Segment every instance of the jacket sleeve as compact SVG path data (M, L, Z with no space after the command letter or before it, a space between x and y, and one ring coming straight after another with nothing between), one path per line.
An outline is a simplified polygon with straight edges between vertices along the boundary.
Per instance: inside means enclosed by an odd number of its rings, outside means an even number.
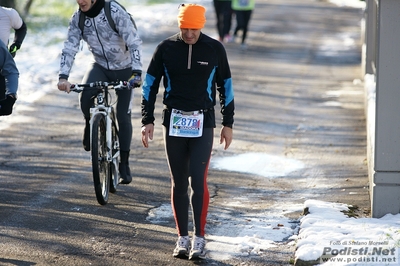
M221 108L222 120L222 125L232 127L234 120L234 96L232 80L230 69L225 49L221 45L219 55L219 67L218 67L216 80L217 84L217 89L219 93L220 104Z
M111 2L111 15L114 21L116 29L121 37L124 41L131 55L132 63L132 70L141 73L142 71L142 41L139 35L137 30L131 20L130 14L125 10L117 3Z
M0 63L1 75L5 77L6 83L6 94L12 94L10 93L16 94L18 89L18 84L19 72L16 66L15 62L4 43L0 41Z
M8 8L7 11L8 9L7 13L10 19L11 25L11 26L14 30L18 29L22 26L23 22L22 18L16 10L12 8Z
M22 43L25 38L27 31L27 27L25 23L26 22L22 22L22 26L20 28L16 29L15 30L14 40L13 42L18 45L18 50L21 47Z
M74 62L76 53L79 51L80 43L82 36L81 31L78 24L79 22L79 11L76 11L71 18L69 24L67 38L64 43L64 47L61 54L60 65L59 78L68 79L72 66Z
M15 32L14 36L13 43L16 44L18 49L19 49L26 35L27 31L27 27L25 23L22 19L18 12L14 9L13 8L9 8L8 10L7 8L7 13L10 19L11 26L14 30Z
M154 117L154 111L156 99L159 89L160 81L164 74L162 58L162 49L160 43L157 47L150 62L148 69L143 82L142 89L141 111L142 115L142 125L151 124L149 123L154 123L155 118Z

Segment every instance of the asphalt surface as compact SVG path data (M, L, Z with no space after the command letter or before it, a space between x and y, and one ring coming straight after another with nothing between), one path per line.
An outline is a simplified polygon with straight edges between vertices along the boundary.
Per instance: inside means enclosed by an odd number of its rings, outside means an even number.
M257 175L210 169L209 182L211 197L210 213L215 214L222 207L233 214L244 212L250 207L265 211L278 203L289 206L303 203L307 198L356 205L360 216L369 214L368 182L366 160L366 136L363 83L353 81L361 78L361 10L333 5L323 1L303 0L258 0L251 22L247 51L241 51L238 43L226 44L234 82L236 110L233 143L226 152L220 144L216 133L213 156L217 157L243 154L249 152L259 152L302 161L306 167L280 178L268 179ZM134 178L133 184L119 187L117 193L111 195L107 205L101 206L96 202L91 177L90 155L81 146L83 123L76 95L67 95L57 90L54 79L54 90L38 101L32 108L21 113L28 118L0 132L0 265L245 265L291 265L296 247L283 241L275 248L267 250L261 255L239 257L224 261L212 259L194 262L172 258L171 254L176 240L176 231L173 219L161 224L153 224L146 220L149 211L169 202L170 196L169 172L165 158L160 125L161 111L161 97L158 101L155 139L147 150L140 146L140 129L139 90L135 91L135 105L133 113L134 134L130 161ZM230 207L225 204L238 195L257 197L257 205L252 201L244 202L244 207ZM213 9L208 8L207 25L203 32L215 36ZM165 37L177 30L173 26L160 32L159 37ZM295 223L301 216L301 211L287 214ZM146 50L154 47L156 39L145 41Z

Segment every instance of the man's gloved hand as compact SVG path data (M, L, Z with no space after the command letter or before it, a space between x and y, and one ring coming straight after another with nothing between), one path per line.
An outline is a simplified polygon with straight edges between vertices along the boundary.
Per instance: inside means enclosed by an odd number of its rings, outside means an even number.
M129 85L129 87L133 88L140 87L142 84L141 73L137 72L133 72L132 76L130 77L128 81Z
M20 49L20 44L16 43L12 43L9 48L9 51L14 59L15 56L17 51L18 50Z
M12 112L13 106L16 100L16 99L15 95L8 95L7 94L6 99L0 101L0 116L6 116L11 114Z

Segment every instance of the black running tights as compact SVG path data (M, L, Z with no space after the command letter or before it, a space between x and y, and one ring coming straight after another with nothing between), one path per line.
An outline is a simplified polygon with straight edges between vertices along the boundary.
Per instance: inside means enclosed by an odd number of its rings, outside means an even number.
M176 224L179 236L187 236L188 232L189 206L191 202L194 230L194 234L198 236L204 236L205 232L205 226L209 203L209 193L207 185L207 180L208 170L213 142L214 128L204 128L202 137L194 138L172 137L168 135L168 130L164 126L164 135L166 154L171 174L171 203ZM188 189L190 185L191 193L189 197Z

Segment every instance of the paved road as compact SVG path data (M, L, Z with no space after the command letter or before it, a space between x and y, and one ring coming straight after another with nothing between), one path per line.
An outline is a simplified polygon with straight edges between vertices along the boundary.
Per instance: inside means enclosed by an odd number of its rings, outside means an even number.
M366 159L366 140L363 85L352 81L360 78L360 22L362 15L359 9L338 7L323 1L303 0L259 0L251 24L248 51L241 52L238 44L230 43L226 45L234 79L236 108L235 139L229 151L223 151L216 138L213 156L218 157L257 152L304 162L304 168L287 174L283 177L271 179L257 175L211 169L209 180L212 200L210 211L211 218L222 208L235 215L248 211L250 207L254 211L301 204L307 199L317 199L359 205L362 213L368 212L369 206ZM0 133L0 212L0 265L273 265L288 265L294 254L295 247L282 242L277 248L267 250L261 255L224 260L212 259L196 263L172 258L171 253L176 238L173 219L168 219L162 224L154 224L146 220L149 211L169 202L169 176L162 143L161 128L157 123L155 139L148 150L141 147L139 137L140 116L139 107L139 91L134 92L136 96L133 117L135 127L131 163L134 174L134 183L127 186L120 186L118 192L110 197L109 204L102 206L97 204L92 187L90 157L81 147L82 120L75 95L65 95L55 90L39 101L31 110L20 111L29 118ZM208 23L204 32L215 36L213 11L210 5L208 12ZM242 208L225 206L235 198L244 194L249 200L244 200ZM302 213L297 211L286 215L296 221ZM163 34L176 31L173 27ZM161 99L156 111L161 111ZM208 228L212 230L214 225L211 221Z

